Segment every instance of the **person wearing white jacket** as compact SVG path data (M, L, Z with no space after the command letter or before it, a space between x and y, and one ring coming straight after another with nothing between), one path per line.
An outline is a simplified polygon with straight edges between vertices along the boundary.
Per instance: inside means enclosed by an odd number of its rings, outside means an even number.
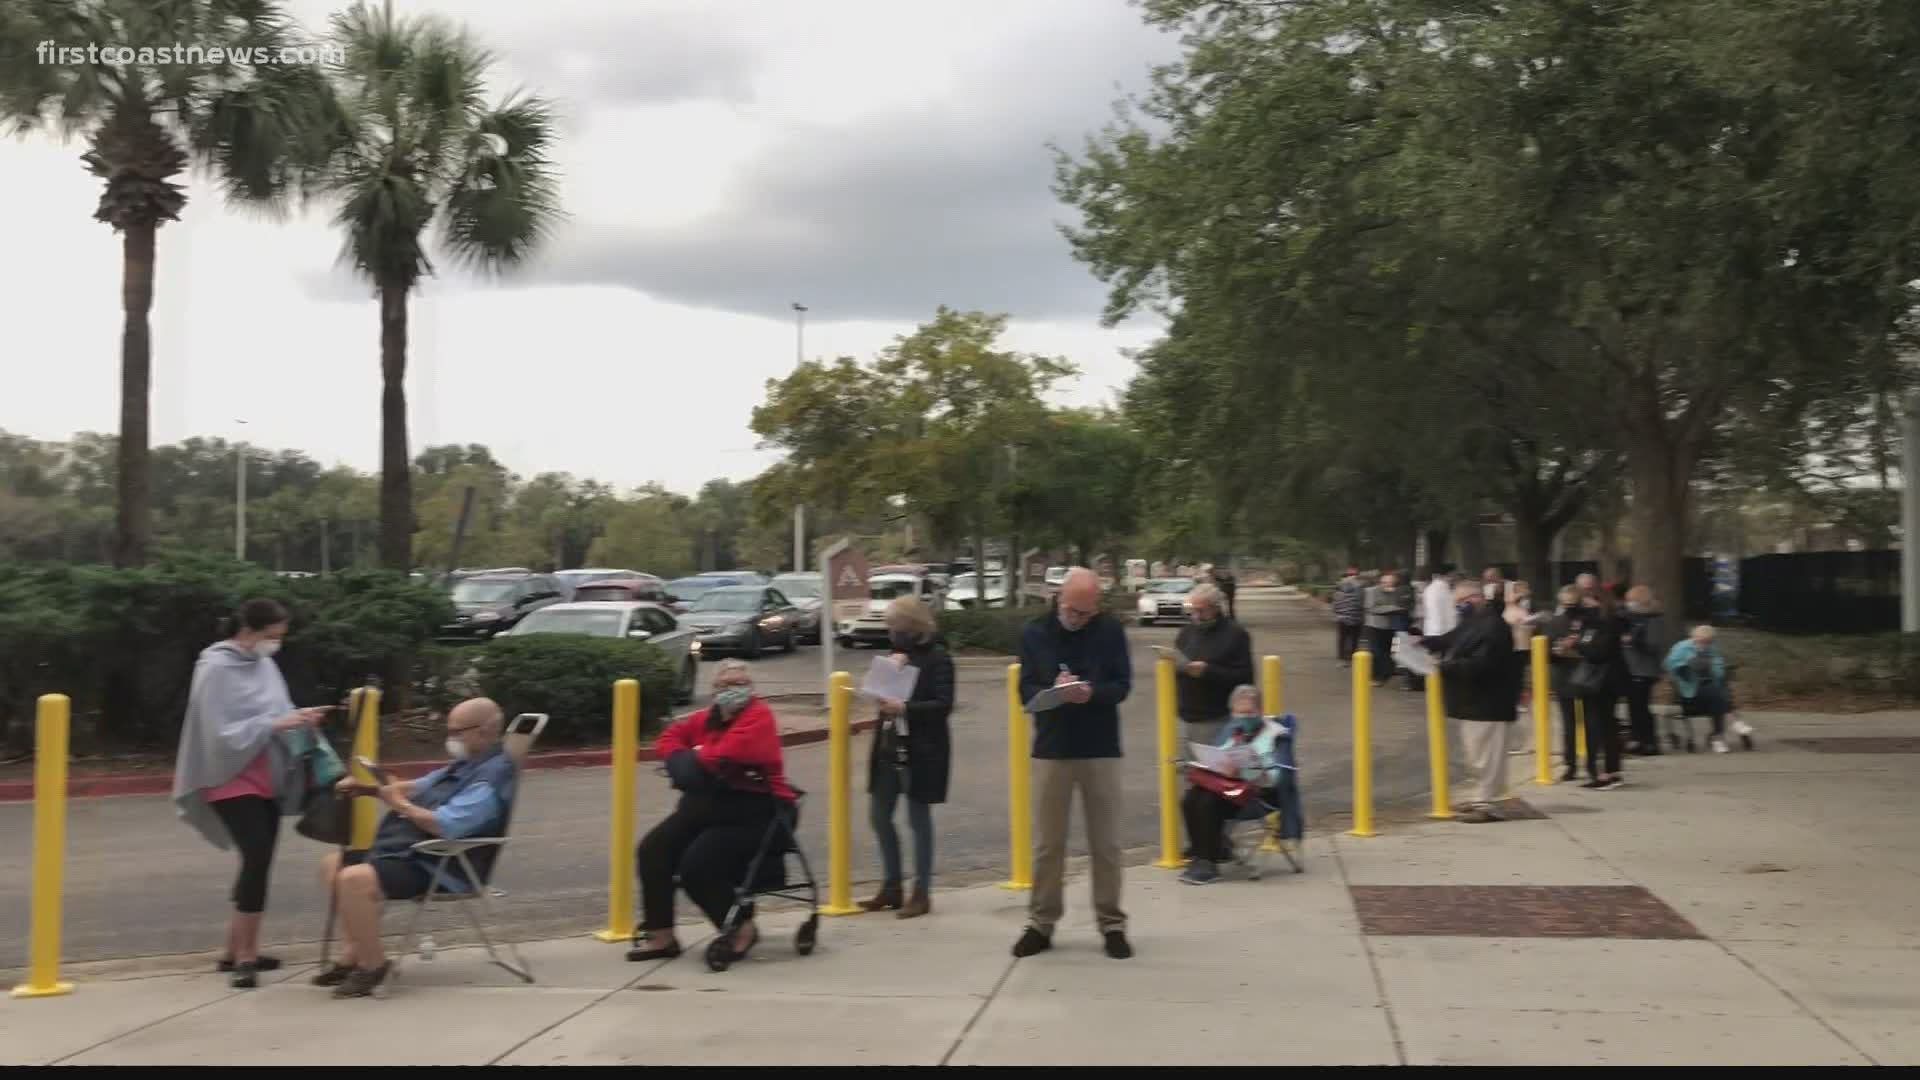
M1433 566L1431 580L1424 590L1422 598L1422 621L1421 634L1426 637L1439 637L1452 631L1458 624L1451 573L1453 568L1446 563Z

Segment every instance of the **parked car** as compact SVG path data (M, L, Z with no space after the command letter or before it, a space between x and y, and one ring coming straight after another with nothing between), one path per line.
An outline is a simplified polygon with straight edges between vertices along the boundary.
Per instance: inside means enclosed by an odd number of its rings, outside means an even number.
M983 600L979 574L967 573L952 578L945 594L945 609L958 610L980 606ZM1004 575L988 573L985 577L984 600L986 604L998 607L1006 604L1008 582Z
M671 702L682 705L693 700L697 679L696 633L660 604L631 601L584 601L555 604L530 614L504 636L520 637L538 634L571 633L599 637L643 641L662 649L676 662L678 673Z
M651 575L635 575L630 577L602 578L590 580L576 587L573 594L573 601L588 602L641 601L665 606L670 603L665 581Z
M450 596L456 611L455 621L441 627L437 636L447 640L486 640L513 627L528 614L565 601L564 587L550 575L514 572L484 572L454 580L451 585Z
M800 637L803 644L820 644L823 634L825 591L822 575L817 572L793 572L774 576L769 584L783 595L801 612Z
M917 596L932 609L938 611L943 607L942 593L930 575L902 572L876 572L868 578L868 598L864 612L856 619L839 621L836 625L836 640L841 646L851 648L866 644L886 645L891 637L884 617L887 606L898 596L907 595Z
M669 604L676 612L685 613L708 591L723 587L755 584L742 577L719 575L694 575L667 582L664 588L669 598Z
M604 580L652 576L628 569L602 568L579 568L558 571L553 574L567 589L571 596L584 584Z
M1190 616L1186 595L1195 587L1189 578L1163 578L1149 580L1137 599L1137 622L1141 625L1153 625L1159 622L1185 622Z
M701 572L691 576L710 578L725 578L739 584L760 585L765 585L769 583L767 576L751 570L716 570Z
M771 644L784 652L792 652L799 642L801 613L778 589L762 585L728 585L707 590L681 617L681 624L696 630L699 656L706 658L727 654L756 658Z

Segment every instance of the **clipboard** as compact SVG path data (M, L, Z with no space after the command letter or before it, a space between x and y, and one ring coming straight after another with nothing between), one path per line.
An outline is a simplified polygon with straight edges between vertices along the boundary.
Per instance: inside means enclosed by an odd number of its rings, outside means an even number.
M1038 693L1025 704L1025 711L1035 714L1056 709L1071 702L1066 701L1062 692L1071 688L1091 686L1086 681L1079 681L1046 688Z

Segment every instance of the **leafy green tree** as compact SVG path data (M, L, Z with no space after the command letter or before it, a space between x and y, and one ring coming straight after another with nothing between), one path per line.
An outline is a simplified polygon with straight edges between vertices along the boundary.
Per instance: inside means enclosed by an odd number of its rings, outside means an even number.
M587 560L595 565L628 568L670 579L690 573L694 568L687 517L689 502L654 485L635 492L635 498L622 501L608 516L605 533L592 544Z
M363 1L333 18L331 40L346 57L329 71L338 107L326 129L332 151L321 187L340 202L334 220L346 235L343 258L372 285L379 300L382 380L381 565L391 569L411 569L413 522L405 389L409 299L419 280L433 272L425 235L437 219L439 247L455 259L493 272L514 268L525 261L560 218L557 175L550 156L556 133L552 106L536 96L511 96L491 107L483 99L493 57L463 30L437 16L398 17L390 2L377 8Z
M44 126L66 136L81 135L89 146L81 161L104 186L94 217L122 236L124 314L121 355L121 415L115 467L117 506L113 554L121 566L145 561L151 537L149 401L151 378L150 311L154 289L156 239L159 226L178 219L188 199L176 178L196 158L219 181L229 201L273 210L300 188L315 157L310 116L324 97L322 76L312 65L277 62L280 50L301 43L279 6L267 0L3 0L0 4L0 120L19 131ZM248 51L216 58L195 54L163 56L146 49L127 60L89 48L108 43L193 43Z

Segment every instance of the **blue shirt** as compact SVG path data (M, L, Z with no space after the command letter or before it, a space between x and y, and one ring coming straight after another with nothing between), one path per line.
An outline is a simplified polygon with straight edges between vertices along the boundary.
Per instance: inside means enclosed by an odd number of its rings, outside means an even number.
M516 766L503 749L498 747L478 759L452 762L415 780L409 798L416 806L432 811L444 839L503 836L514 792ZM435 837L399 814L391 813L381 822L372 846L371 857L411 859L437 864L439 858L411 851L413 844ZM450 865L440 877L440 886L448 891L460 891L466 885L457 866ZM483 848L469 856L483 879L488 874L495 851Z
M483 835L488 827L501 820L512 785L510 775L506 780L507 793L497 790L491 777L481 774L465 785L456 784L451 796L431 810L444 838L459 839ZM457 781L461 778L453 775L455 769L476 763L457 762L433 771L415 781L414 791L424 793L452 777ZM426 807L418 798L416 804Z

